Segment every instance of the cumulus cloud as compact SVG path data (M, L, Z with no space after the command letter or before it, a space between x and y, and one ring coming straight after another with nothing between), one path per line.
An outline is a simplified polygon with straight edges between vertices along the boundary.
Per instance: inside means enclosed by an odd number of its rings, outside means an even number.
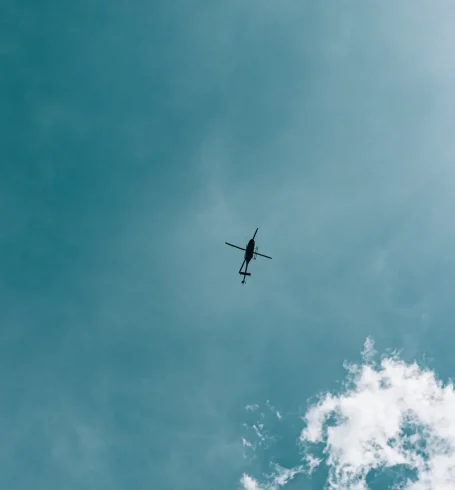
M419 367L416 363L407 364L395 356L383 358L377 367L374 363L348 366L349 377L345 392L338 395L327 394L314 406L309 409L304 418L307 425L301 435L301 442L324 443L329 467L329 489L367 489L366 477L372 470L403 465L412 471L412 476L401 484L401 488L409 490L455 488L455 392L452 384L443 385L430 370ZM366 353L371 356L372 344L368 339L365 348Z
M300 435L300 442L306 455L304 465L291 469L281 468L263 484L248 475L243 476L242 482L244 490L261 489L274 490L284 485L299 473L310 474L324 463L328 471L325 488L332 490L368 490L368 478L385 473L393 479L393 488L403 490L453 490L455 486L455 391L452 382L445 384L437 378L434 372L413 362L409 364L401 360L396 353L383 357L377 364L374 360L375 352L372 340L366 339L362 364L347 364L347 378L340 393L325 393L308 409L303 417L305 426Z

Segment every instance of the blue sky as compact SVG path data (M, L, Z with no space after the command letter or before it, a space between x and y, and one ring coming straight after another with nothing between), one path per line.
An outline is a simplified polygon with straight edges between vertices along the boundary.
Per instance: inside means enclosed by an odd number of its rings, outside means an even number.
M446 383L452 374L455 263L453 113L454 104L453 9L449 2L394 2L224 1L214 2L104 2L5 4L0 42L1 208L1 323L0 486L13 489L94 489L150 488L168 490L314 488L353 489L362 478L373 489L387 488L392 480L414 490L405 477L427 479L429 489L451 488L452 459L432 435L445 438L446 447L455 447L453 389L431 384L432 375ZM223 245L225 240L243 246L258 226L259 250L274 259L253 261L247 285L240 285L241 252ZM428 426L426 465L416 459L419 441L412 439L404 449L402 435ZM382 448L372 458L367 444ZM322 461L311 475L307 463Z

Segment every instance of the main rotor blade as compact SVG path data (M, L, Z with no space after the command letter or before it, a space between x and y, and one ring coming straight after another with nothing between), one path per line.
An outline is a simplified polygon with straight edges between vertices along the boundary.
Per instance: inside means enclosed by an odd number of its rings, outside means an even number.
M242 248L240 247L227 242L224 243L232 247L245 251L245 248Z
M270 259L272 259L272 257L262 254L255 252L255 254L260 256L263 257Z
M253 236L253 241L257 233L258 229L259 228L257 228Z

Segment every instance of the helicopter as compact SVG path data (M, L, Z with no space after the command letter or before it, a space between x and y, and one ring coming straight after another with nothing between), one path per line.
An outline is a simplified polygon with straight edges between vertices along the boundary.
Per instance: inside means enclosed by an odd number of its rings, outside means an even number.
M247 271L249 263L254 256L255 261L258 256L264 257L272 260L272 257L262 254L258 253L258 246L255 247L255 237L258 231L258 227L253 236L249 241L245 248L240 247L227 242L225 244L238 249L245 251L244 258L243 262L238 273L244 276L242 282L240 283L245 284L246 276L251 276L251 273L248 273ZM245 264L246 263L245 269L243 272L242 270Z

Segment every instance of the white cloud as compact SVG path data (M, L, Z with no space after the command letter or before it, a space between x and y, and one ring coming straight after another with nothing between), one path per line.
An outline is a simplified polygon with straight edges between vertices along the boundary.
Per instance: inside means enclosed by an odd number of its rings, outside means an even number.
M455 392L452 384L443 385L430 370L419 367L416 363L408 364L394 357L383 358L379 365L369 364L349 366L349 384L344 392L338 395L328 393L315 405L309 409L304 418L307 425L301 435L301 442L325 444L326 462L329 467L329 489L367 489L366 477L371 471L403 465L415 474L415 481L407 480L398 488L409 490L442 490L455 489ZM369 340L364 351L371 353L373 344Z
M281 487L284 487L289 481L293 480L295 476L304 471L303 467L291 468L293 469L284 468L275 464L276 470L271 476L271 482L263 485L259 483L256 479L246 474L242 475L241 483L243 486L244 490L277 490Z
M275 465L276 471L262 483L247 474L241 480L244 490L276 490L284 486L299 473L310 475L324 463L328 469L326 488L332 490L368 490L367 477L387 472L387 476L395 479L393 488L401 490L455 490L455 391L452 382L445 384L438 380L434 372L415 363L405 363L394 353L375 363L374 342L367 338L362 355L362 364L347 364L348 377L340 393L326 393L307 410L303 418L305 426L300 435L300 443L304 451L303 465L289 469Z
M281 413L275 406L271 404L269 400L267 400L266 403L266 405L270 412L274 414L275 415L277 419L281 421L283 419L283 415Z
M241 482L245 490L262 490L260 489L264 487L260 487L257 481L253 478L246 474L245 473L242 477Z
M255 404L251 405L247 405L245 406L245 410L250 411L257 411L259 407L259 405Z

